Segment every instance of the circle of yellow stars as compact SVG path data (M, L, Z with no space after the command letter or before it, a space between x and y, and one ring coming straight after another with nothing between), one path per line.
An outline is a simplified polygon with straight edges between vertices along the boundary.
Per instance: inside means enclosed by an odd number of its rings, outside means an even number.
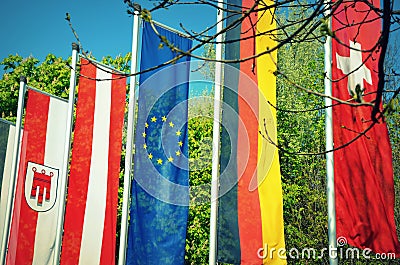
M158 165L162 165L166 163L171 163L174 161L174 157L170 155L165 162L162 158L160 158L154 157L152 153L151 152L147 154L147 158L152 161L155 161ZM182 156L181 147L183 147L183 143L180 139L177 143L178 147L175 152L175 156L178 157ZM147 122L146 122L144 127L146 128L142 134L143 138L146 138L147 134L146 133L146 129L150 127L149 123ZM150 120L150 124L152 123L156 123L159 119L155 116L152 116ZM179 138L182 134L183 133L179 130L175 130L175 135ZM170 122L169 120L168 125L170 128L174 128L175 124L171 121ZM168 122L167 121L167 117L162 115L161 120L164 123ZM148 146L145 142L143 145L143 149L147 150Z

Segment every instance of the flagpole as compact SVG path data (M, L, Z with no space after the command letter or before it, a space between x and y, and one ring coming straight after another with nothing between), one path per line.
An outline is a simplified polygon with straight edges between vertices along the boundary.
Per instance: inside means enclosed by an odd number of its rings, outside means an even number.
M124 181L123 200L121 221L118 265L122 265L125 264L126 256L126 250L128 226L128 216L130 196L132 170L133 148L135 116L135 88L137 80L137 75L131 75L130 79L129 90L128 116L127 125L126 155L125 156ZM133 18L132 52L131 53L131 74L137 73L137 60L139 37L139 12L135 10Z
M210 240L209 265L216 265L217 245L217 224L218 202L218 195L219 183L218 179L219 175L220 130L221 99L222 67L222 34L219 33L223 30L223 14L224 0L218 2L217 24L216 53L215 78L214 108L213 133L212 171L211 192L211 202L210 225Z
M13 204L15 188L16 180L18 172L18 168L20 144L21 136L22 120L24 105L24 99L26 87L27 80L25 76L20 76L20 85L18 102L16 124L16 130L14 140L14 147L13 154L11 175L10 182L10 190L8 194L7 201L4 229L2 237L2 242L0 254L0 264L3 265L5 264L5 259L7 250L8 240L10 229L11 220Z
M336 227L335 197L334 182L334 167L333 152L328 152L326 155L327 193L328 215L328 237L329 249L328 249L330 265L338 265L337 250ZM325 87L325 93L328 97L325 97L326 115L326 122L325 126L326 136L326 151L330 151L334 149L333 142L333 135L332 112L332 101L330 97L332 94L332 71L331 67L332 63L332 40L330 36L328 36L324 45L325 53L324 63L325 65L325 77L324 81ZM326 9L324 13L326 17L329 17L329 28L331 28L330 8L329 5L330 0L325 0L325 7Z
M62 237L64 219L66 196L66 189L68 181L68 172L69 158L71 143L72 128L74 109L75 98L76 80L76 69L78 57L79 47L76 43L72 43L72 59L70 81L69 93L67 118L66 133L66 138L64 150L64 159L62 181L65 181L61 184L60 191L60 203L59 214L58 214L56 235L55 250L56 252L53 264L58 265L60 261L60 256Z

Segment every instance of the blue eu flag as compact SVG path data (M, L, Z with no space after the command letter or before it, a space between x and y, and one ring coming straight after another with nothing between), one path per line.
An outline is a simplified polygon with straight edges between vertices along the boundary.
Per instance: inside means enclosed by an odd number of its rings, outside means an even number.
M127 256L127 264L184 264L185 244L188 214L189 196L188 141L187 123L188 119L188 106L187 102L189 90L189 57L184 57L167 66L140 75L140 82L138 104L138 120L136 128L134 168L134 180L132 184L132 191ZM149 23L144 23L142 45L141 70L148 69L175 58L178 54L166 46L162 47L160 40ZM190 50L192 44L191 40L180 36L161 27L156 26L156 31L167 39L169 43L184 51Z

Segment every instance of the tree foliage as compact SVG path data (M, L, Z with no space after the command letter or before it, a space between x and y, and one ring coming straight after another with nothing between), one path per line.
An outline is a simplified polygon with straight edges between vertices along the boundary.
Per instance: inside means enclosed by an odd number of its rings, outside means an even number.
M0 82L0 111L1 117L14 121L16 116L20 79L21 75L27 77L27 81L30 86L63 98L68 98L70 69L68 66L71 62L70 58L65 60L52 54L48 54L43 62L39 62L39 60L33 57L24 58L18 55L11 55L0 62L5 72Z
M209 101L210 97L206 97L205 100L196 100L197 104L190 109L191 117L188 124L189 136L189 153L190 179L190 195L189 218L186 243L186 254L185 258L187 264L208 264L209 242L210 210L210 190L211 176L212 132L213 128L212 113L212 102Z
M299 249L306 248L323 249L327 244L327 208L325 190L326 185L325 156L301 156L280 152L280 158L284 200L284 213L286 248L288 250L295 248ZM285 149L294 152L322 152L325 148L325 141L324 124L325 120L324 109L320 109L324 104L324 99L300 90L295 87L285 79L278 77L277 90L277 113L278 143ZM287 75L289 80L295 80L296 84L322 93L324 89L324 76L323 47L321 43L314 41L313 42L293 43L279 50L278 57L278 68ZM298 260L293 261L289 259L289 263L300 264ZM294 15L290 13L289 20Z

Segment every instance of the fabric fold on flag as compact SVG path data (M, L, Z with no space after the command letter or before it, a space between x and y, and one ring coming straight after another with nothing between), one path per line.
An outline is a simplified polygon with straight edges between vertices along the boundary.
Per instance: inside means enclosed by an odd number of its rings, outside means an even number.
M81 59L81 66L78 93L78 98L70 172L64 229L60 264L101 264L108 265L115 264L116 230L120 163L122 144L122 138L126 93L126 79L113 72L85 59Z
M273 73L276 69L277 51L241 63L225 65L224 74L224 85L221 144L220 192L218 219L218 230L217 257L219 262L238 264L286 264L284 234L282 192L278 150L260 135L258 131L267 132L272 141L277 142L276 111L268 104L276 105L276 78ZM276 43L271 36L264 33L271 32L276 28L272 9L267 11L252 12L242 21L241 25L228 31L226 36L226 40L243 40L226 44L226 60L234 60L249 57L275 47ZM231 13L227 18L228 25L236 21L244 13L256 3L253 1L228 0L231 9L237 9L239 15L235 17ZM273 5L273 1L264 1L263 7ZM255 36L255 32L260 36Z
M134 175L131 201L126 264L132 265L137 264L184 264L185 247L188 213L189 197L188 136L187 122L188 118L188 98L189 88L188 84L190 70L189 57L183 57L170 66L162 67L141 75L138 102L138 117L135 140ZM160 40L153 30L151 25L145 22L143 27L142 48L140 69L144 70L158 65L175 58L178 54L167 47L160 48ZM192 41L159 26L155 26L158 33L163 36L173 45L184 51L190 50Z
M47 95L35 90L29 89L26 107L25 118L16 188L8 252L6 260L7 264L53 264L54 256L59 254L54 248L56 233L60 199L64 197L60 192L61 187L65 182L63 171L64 159L64 149L66 145L67 102L58 98Z
M339 150L334 152L334 165L337 233L337 237L344 237L349 245L363 249L368 248L377 253L395 253L400 258L400 245L396 231L396 227L394 219L394 186L391 148L386 124L381 117L378 123L374 124L372 129L353 143ZM380 50L377 45L381 32L381 20L375 12L371 12L368 3L356 2L340 3L333 16L332 21L332 28L340 43L333 39L332 48L332 76L333 80L332 87L333 96L337 98L355 103L363 101L370 102L375 98L379 79L378 74L378 65ZM347 143L372 125L371 117L372 107L353 107L343 104L333 106L333 122L334 144L336 148ZM370 5L380 8L380 0L368 1Z
M12 172L11 173L14 144L15 132L15 124L7 121L0 118L0 247L2 244L2 234L4 231L5 220L8 195L10 189L9 185Z

